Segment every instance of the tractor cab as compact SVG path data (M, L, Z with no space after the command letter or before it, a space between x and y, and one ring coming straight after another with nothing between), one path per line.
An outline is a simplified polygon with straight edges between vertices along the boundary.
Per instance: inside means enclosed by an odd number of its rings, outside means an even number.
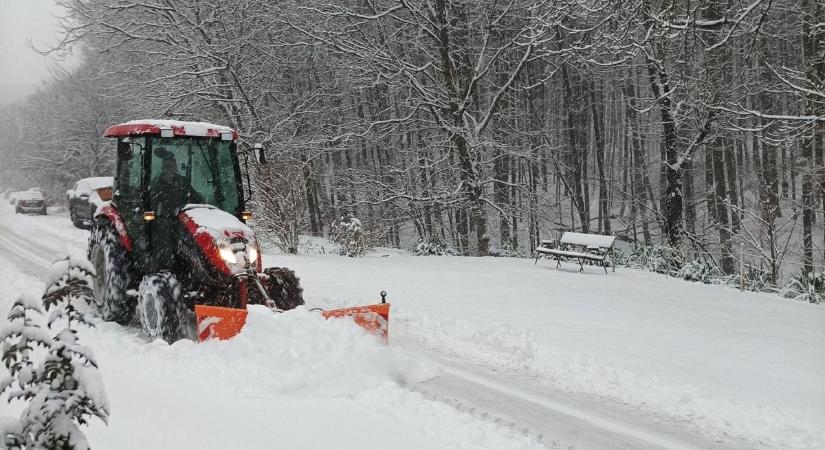
M132 241L134 256L142 260L148 270L157 271L173 264L178 218L182 209L198 205L207 205L236 217L242 223L252 216L245 211L245 199L236 141L237 133L230 128L206 123L159 120L152 121L144 120L115 125L106 130L105 136L118 138L116 174L112 204L119 212L126 230Z

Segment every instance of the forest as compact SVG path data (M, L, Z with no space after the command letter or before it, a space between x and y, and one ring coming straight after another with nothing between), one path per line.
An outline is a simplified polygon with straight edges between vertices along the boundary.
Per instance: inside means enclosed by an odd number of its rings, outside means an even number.
M59 38L42 52L58 58L72 52L84 55L80 66L59 71L33 95L0 109L0 185L23 188L35 183L58 198L79 177L112 175L115 143L101 136L108 125L140 118L194 120L225 124L240 131L242 151L262 142L272 163L261 167L249 160L257 228L272 235L286 251L295 251L300 235L327 236L340 217L349 213L361 220L368 247L443 248L468 256L530 256L539 241L569 230L614 235L631 248L668 248L704 262L722 275L757 269L773 285L785 274L822 271L825 251L825 0L224 0L58 0L66 11Z

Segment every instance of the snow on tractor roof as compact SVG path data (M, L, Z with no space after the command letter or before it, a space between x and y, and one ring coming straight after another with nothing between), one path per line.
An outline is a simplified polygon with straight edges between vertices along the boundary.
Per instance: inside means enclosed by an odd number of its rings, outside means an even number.
M159 135L162 128L171 128L175 136L212 137L220 137L221 133L232 132L234 141L238 136L236 131L228 127L205 122L191 122L172 120L163 120L142 119L111 126L105 130L104 137L120 137L150 135Z

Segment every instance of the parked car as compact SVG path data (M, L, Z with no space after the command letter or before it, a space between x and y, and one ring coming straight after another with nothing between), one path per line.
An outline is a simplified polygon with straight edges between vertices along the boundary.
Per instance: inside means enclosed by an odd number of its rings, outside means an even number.
M94 212L103 201L111 200L113 181L113 177L93 177L78 180L72 189L66 191L67 204L71 220L74 226L81 228L86 228L91 226Z
M15 212L18 213L36 213L46 215L47 213L47 207L46 200L42 192L34 190L15 192L12 196L14 198Z

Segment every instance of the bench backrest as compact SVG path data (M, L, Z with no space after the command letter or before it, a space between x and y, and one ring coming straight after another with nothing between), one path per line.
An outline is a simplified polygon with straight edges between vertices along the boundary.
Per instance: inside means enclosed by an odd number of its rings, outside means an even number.
M561 244L579 245L591 248L599 248L608 249L612 247L615 240L615 236L601 235L570 232L564 232L560 240Z

